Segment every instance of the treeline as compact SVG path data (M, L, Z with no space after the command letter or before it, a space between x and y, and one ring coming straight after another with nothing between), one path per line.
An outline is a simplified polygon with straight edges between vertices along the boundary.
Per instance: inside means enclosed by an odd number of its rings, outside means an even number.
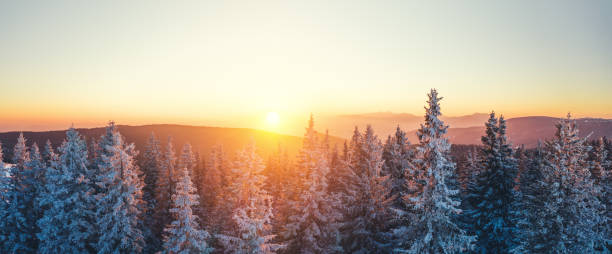
M610 143L604 139L592 142L578 136L578 128L569 116L558 123L555 137L530 150L513 146L507 141L505 120L491 112L480 147L472 146L463 158L453 158L445 135L448 127L440 119L440 98L434 89L428 94L424 123L417 132L418 144L410 144L405 133L400 128L383 143L369 126L363 132L355 128L352 138L341 147L331 147L327 139L319 139L311 116L298 157L291 159L282 147L265 161L257 155L254 143L229 157L220 145L204 156L196 155L189 144L184 144L177 155L171 138L163 146L153 133L138 163L134 160L138 154L133 144L127 144L113 123L109 124L106 133L88 146L74 129L67 130L66 139L56 152L48 141L42 152L36 144L28 147L22 134L13 150L12 166L7 173L0 176L0 253L361 253L610 253L611 180Z

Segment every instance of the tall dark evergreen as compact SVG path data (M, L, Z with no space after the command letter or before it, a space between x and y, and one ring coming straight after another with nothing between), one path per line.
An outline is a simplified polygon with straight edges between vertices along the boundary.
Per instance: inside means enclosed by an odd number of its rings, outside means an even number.
M382 175L383 162L382 156L383 146L370 125L363 134L353 138L355 147L351 150L356 152L351 158L354 162L349 162L351 173L349 182L351 191L345 193L344 203L343 234L343 250L348 253L387 253L391 251L392 245L390 232L391 220L391 206L394 198L391 194L391 180L390 175Z
M477 176L475 185L470 186L469 199L476 201L472 210L467 211L473 225L473 230L477 237L476 248L476 253L508 253L512 246L513 233L512 210L515 200L514 184L518 166L511 147L507 141L506 132L506 124L503 116L497 119L495 113L491 113L489 119L485 124L486 128L486 135L482 137L481 162L482 170Z
M36 250L37 240L35 235L37 230L36 223L37 218L33 211L36 199L36 192L34 184L36 180L34 172L30 167L30 153L26 144L26 140L21 132L13 151L13 161L14 166L10 169L10 176L6 195L8 198L7 207L2 211L2 215L0 227L2 228L2 236L1 249L3 253L32 253Z
M134 144L127 144L112 121L106 129L106 134L101 137L99 144L99 161L97 168L96 182L98 186L96 214L99 235L96 246L97 253L139 253L143 251L144 243L144 237L142 229L142 212L145 208L145 204L142 199L143 180L140 178L142 174L133 159L137 154Z
M397 126L394 136L389 136L386 141L383 148L382 158L384 161L382 174L391 176L390 177L392 189L391 190L391 194L395 196L394 203L395 207L401 208L403 203L401 199L402 194L406 192L404 175L407 168L409 168L413 155L406 133Z
M144 215L146 251L151 252L159 250L162 244L160 236L161 228L156 228L156 226L162 226L156 223L155 213L157 209L157 202L155 198L157 188L157 182L162 165L162 156L160 143L154 133L151 133L146 145L142 158L141 168L144 174L144 179L143 198L147 205L146 210Z
M402 216L407 217L404 224L394 230L397 241L394 251L402 253L456 253L465 251L471 248L474 237L467 235L465 231L458 226L454 220L456 216L462 213L457 198L459 191L451 186L451 179L455 172L455 166L450 157L450 145L446 137L447 127L441 119L440 102L441 98L434 88L428 95L428 104L425 108L425 121L417 132L419 140L413 165L406 172L406 181L408 193L402 196L407 209Z
M38 201L45 209L42 217L37 223L41 230L37 235L40 240L39 253L86 253L95 251L95 213L96 200L93 194L94 190L93 173L92 169L88 168L87 151L86 144L77 131L72 128L66 132L66 140L59 149L60 155L57 161L51 160L51 165L45 169L45 177L44 194L39 197Z

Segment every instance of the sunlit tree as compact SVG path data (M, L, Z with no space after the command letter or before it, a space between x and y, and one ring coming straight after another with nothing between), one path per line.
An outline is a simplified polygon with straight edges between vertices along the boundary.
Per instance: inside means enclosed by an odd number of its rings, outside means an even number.
M84 253L91 252L95 247L94 233L96 229L94 225L95 219L95 209L96 201L93 195L94 190L93 173L88 167L86 143L72 127L66 134L66 140L59 149L60 154L58 162L51 160L52 164L46 168L45 173L46 180L43 193L37 201L46 208L41 219L37 223L41 231L37 235L41 242L37 252L44 253Z
M100 189L97 195L97 208L96 213L99 236L96 247L98 253L137 253L143 251L144 243L141 220L144 207L142 196L143 181L140 177L141 172L133 160L137 153L133 144L126 144L112 121L106 129L106 133L100 140L100 162L97 167L98 171L96 182Z
M199 206L199 197L196 192L196 188L192 184L189 172L186 168L183 168L178 176L174 191L172 195L172 205L170 211L173 215L174 221L165 227L164 248L164 253L195 253L210 253L213 249L209 247L206 241L210 237L207 231L200 229L199 219L197 215L193 213L193 207Z
M417 132L419 143L417 147L417 152L414 164L406 173L408 188L411 192L403 197L411 215L410 224L397 228L394 232L398 240L395 252L418 253L455 253L467 250L471 247L474 237L469 236L453 221L454 217L462 212L459 207L460 203L455 198L458 194L458 190L452 188L449 183L451 178L455 172L455 166L449 155L450 145L445 135L448 127L439 118L441 114L438 93L433 88L428 95L429 99L426 109L425 122Z

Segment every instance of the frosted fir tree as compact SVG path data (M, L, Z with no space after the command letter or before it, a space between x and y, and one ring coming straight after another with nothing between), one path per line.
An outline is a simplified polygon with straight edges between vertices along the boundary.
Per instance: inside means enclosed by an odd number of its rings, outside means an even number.
M568 118L562 120L556 125L557 131L554 138L547 143L545 158L546 162L543 173L544 179L540 188L547 196L543 197L543 203L536 212L539 217L535 223L539 225L539 235L546 233L547 239L538 245L518 246L528 250L529 247L542 249L555 253L585 253L595 252L596 244L602 240L604 236L594 225L600 224L603 219L599 212L602 208L598 199L599 191L594 185L590 173L590 166L587 160L588 153L590 146L585 145L586 139L578 137L578 128L568 113ZM527 242L520 245L531 244Z
M191 144L187 143L183 146L177 165L177 169L181 169L186 168L190 174L191 175L193 176L193 171L196 165L196 159L192 150L192 148Z
M45 144L44 151L43 149L42 156L43 160L46 166L46 167L50 167L59 161L59 156L55 152L53 147L50 141L48 139Z
M198 216L194 214L192 208L199 205L199 198L189 176L189 171L184 167L178 177L172 197L172 207L170 211L175 219L164 229L165 234L163 246L165 253L209 253L214 250L208 246L206 241L211 236L204 230L200 229L199 220Z
M155 227L154 234L161 238L163 230L163 228L173 220L169 210L171 206L171 197L173 193L176 174L175 171L176 158L172 138L168 137L167 143L162 155L162 159L157 178L155 192L156 208L154 213Z
M106 129L106 133L100 140L100 160L96 182L100 190L97 195L98 200L96 213L99 236L96 247L98 253L138 253L143 251L144 239L140 223L144 206L142 195L143 181L140 177L140 171L133 161L137 153L133 144L126 144L112 121Z
M558 240L560 236L559 232L562 227L562 222L557 215L559 207L546 204L553 204L557 201L553 191L555 187L550 179L544 173L546 165L545 152L541 144L538 144L537 148L531 156L526 166L525 171L521 173L519 180L518 193L518 201L514 210L515 215L513 217L516 221L516 244L511 251L511 253L548 253Z
M205 208L208 218L217 218L214 216L219 204L223 200L219 197L222 193L223 184L222 186L222 175L217 154L217 148L213 147L210 152L208 160L204 177L204 182L202 195L200 204ZM212 219L207 225L213 225L216 219ZM214 227L213 232L219 229Z
M369 124L366 131L354 145L360 146L353 149L360 151L352 158L356 163L350 163L352 172L360 172L352 174L351 187L354 191L350 192L352 196L346 198L347 201L344 206L346 211L343 222L343 241L344 251L350 253L390 253L392 245L390 230L392 214L391 207L394 197L390 195L391 187L390 175L382 176L383 161L382 156L382 145Z
M2 215L2 221L0 225L2 232L1 252L6 253L29 253L35 250L37 242L35 235L36 231L36 215L32 212L36 196L33 184L34 180L34 175L32 171L29 167L30 158L30 154L26 145L26 140L21 132L13 151L13 162L15 165L10 170L9 187L6 195L8 198L8 204Z
M152 132L145 146L142 159L142 169L145 177L144 178L143 198L147 205L147 208L144 217L144 223L146 227L145 233L146 247L146 252L154 252L160 248L162 239L161 235L162 229L155 219L155 213L157 210L157 202L155 198L156 192L157 182L162 165L162 153L159 141L153 132Z
M409 168L413 156L413 152L410 148L410 142L409 142L405 132L401 130L399 126L397 126L395 134L392 136L388 136L383 148L382 159L384 160L383 169L383 175L389 175L391 180L392 186L391 194L396 196L394 203L395 207L401 208L403 203L401 199L402 193L406 193L405 186L405 177L404 179L405 169Z
M598 228L604 235L603 243L599 243L597 247L605 251L606 245L609 251L612 244L612 169L612 161L608 160L609 155L605 140L600 137L594 150L593 172L597 172L597 184L600 189L599 199L602 204L602 211L603 217L599 227Z
M428 95L429 99L426 109L425 122L417 132L419 143L417 147L417 152L413 167L408 170L406 175L408 187L411 192L403 197L411 215L410 224L401 226L393 231L397 238L397 246L393 251L401 253L456 253L465 251L471 248L474 237L467 235L465 231L458 227L452 219L463 211L459 208L459 202L455 198L459 191L449 186L449 181L455 172L455 166L449 155L450 145L445 135L448 127L438 118L441 114L438 93L434 88Z
M297 170L303 174L301 177L304 185L299 195L298 199L293 205L289 222L281 233L286 245L285 253L333 253L342 252L342 248L339 244L339 222L342 216L338 209L341 202L328 192L328 183L329 165L325 156L317 139L317 135L314 129L314 123L312 115L303 141L303 147L300 152Z
M273 253L282 246L270 242L275 236L270 234L272 215L272 210L271 197L264 188L266 178L262 173L264 169L264 165L262 159L256 154L254 144L252 143L240 151L237 155L233 170L235 177L234 181L231 185L230 190L232 195L231 204L234 208L232 217L235 223L235 230L231 231L219 236L220 240L226 248L226 252L233 253Z
M604 232L604 242L599 244L604 246L596 246L604 250L610 251L612 247L612 162L606 158L610 157L606 148L604 140L600 139L599 143L596 150L595 163L595 167L599 167L598 171L600 172L599 185L601 188L600 200L602 204L603 212L602 220L600 230Z
M502 116L498 120L493 111L485 125L487 134L481 138L482 142L481 155L482 170L477 176L475 184L470 186L468 199L474 201L472 209L466 212L473 224L472 228L477 237L476 247L475 251L479 253L508 253L512 246L514 226L511 215L515 200L514 186L518 167L511 145L507 142L505 121Z
M42 157L37 143L33 143L30 149L30 159L27 164L27 168L29 169L28 174L26 186L30 186L27 191L32 195L31 203L26 207L31 207L30 211L27 212L34 225L33 231L32 232L34 235L40 231L37 225L36 227L36 222L42 217L43 207L38 201L39 197L43 196L45 181L44 175L46 170L46 164Z
M41 232L36 235L40 240L38 253L84 253L91 252L95 246L94 233L96 229L92 222L96 221L94 212L96 203L94 194L93 171L87 167L87 150L85 142L72 127L66 134L66 139L59 149L61 156L46 169L45 174L46 182L44 187L44 194L39 197L38 202L46 208L41 219L37 222Z
M7 192L9 178L8 177L9 173L8 170L5 170L5 166L3 158L4 157L3 150L3 146L1 141L0 140L0 211L1 211L4 210L3 205L4 205L1 201L6 201L5 193ZM0 216L1 216L1 212L0 212Z

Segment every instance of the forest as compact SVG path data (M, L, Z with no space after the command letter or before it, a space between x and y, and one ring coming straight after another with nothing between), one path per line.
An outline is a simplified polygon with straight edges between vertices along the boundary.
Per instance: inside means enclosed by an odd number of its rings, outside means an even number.
M21 134L12 150L12 158L4 158L0 151L0 231L0 253L326 253L610 253L612 247L611 142L605 138L594 139L579 135L579 127L569 114L558 121L554 137L541 142L533 149L509 142L505 118L491 111L479 145L451 147L447 134L448 127L441 118L440 97L433 88L428 94L423 121L416 133L418 142L410 143L406 131L398 127L393 135L379 138L370 126L362 130L355 127L352 137L341 146L331 144L326 136L315 131L315 118L311 116L306 126L302 146L297 156L292 156L281 146L268 158L261 158L254 142L235 152L216 145L208 154L195 153L190 144L174 144L172 137L158 137L152 132L145 147L139 151L120 134L120 129L111 121L106 128L106 133L90 144L73 128L67 130L62 145L56 148L48 141L41 149L36 143L30 144Z

